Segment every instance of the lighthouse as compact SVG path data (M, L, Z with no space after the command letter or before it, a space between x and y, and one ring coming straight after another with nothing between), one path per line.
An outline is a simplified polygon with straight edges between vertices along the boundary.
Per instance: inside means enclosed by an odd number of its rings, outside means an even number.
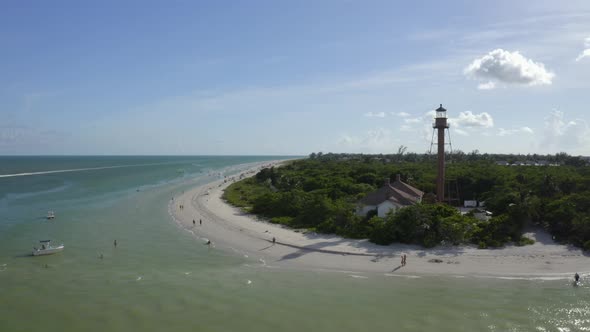
M445 200L444 194L445 174L445 130L448 130L449 126L447 120L446 109L442 107L442 103L436 111L435 121L433 125L433 130L436 130L438 139L437 143L438 147L437 151L437 166L438 172L436 186L436 194L437 202L444 202Z

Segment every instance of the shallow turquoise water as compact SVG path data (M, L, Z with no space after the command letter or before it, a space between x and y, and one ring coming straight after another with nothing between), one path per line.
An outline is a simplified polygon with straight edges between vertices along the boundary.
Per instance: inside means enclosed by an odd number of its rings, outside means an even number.
M219 172L230 174L240 169L235 165L278 158L274 157L90 157L61 160L57 157L14 158L7 162L3 156L0 160L2 174L123 165L144 165L31 176L0 178L0 324L0 331L124 331L141 329L145 331L303 331L359 331L383 329L402 331L578 331L590 329L590 288L586 286L572 288L568 281L514 280L428 276L417 278L390 277L381 274L347 273L274 269L263 266L257 261L210 249L176 226L168 214L167 207L171 197L192 186L217 179ZM64 252L53 256L31 257L29 253L38 240L48 238L67 244ZM43 217L50 208L56 211L57 219L48 223Z

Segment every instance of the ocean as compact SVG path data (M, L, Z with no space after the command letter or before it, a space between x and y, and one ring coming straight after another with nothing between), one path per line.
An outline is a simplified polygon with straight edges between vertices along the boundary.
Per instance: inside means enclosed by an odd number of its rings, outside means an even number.
M209 248L176 225L168 211L169 199L189 188L237 173L251 163L288 158L267 156L65 157L0 157L0 331L205 331L520 331L590 331L590 286L571 287L571 281L533 278L509 279L426 275L405 277L366 273L268 268L256 261L221 250ZM46 238L65 245L65 251L56 255L31 257L32 248ZM45 217L49 210L54 210L57 218L49 222Z

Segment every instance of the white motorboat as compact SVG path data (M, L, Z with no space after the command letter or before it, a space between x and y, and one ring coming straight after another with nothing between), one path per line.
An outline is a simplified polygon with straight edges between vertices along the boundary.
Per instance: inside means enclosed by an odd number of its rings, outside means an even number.
M55 218L55 214L54 211L48 211L48 213L46 217L49 221L50 220Z
M48 255L57 253L63 251L64 247L64 245L63 244L56 246L51 245L51 240L42 240L41 242L40 240L41 248L33 248L32 256Z

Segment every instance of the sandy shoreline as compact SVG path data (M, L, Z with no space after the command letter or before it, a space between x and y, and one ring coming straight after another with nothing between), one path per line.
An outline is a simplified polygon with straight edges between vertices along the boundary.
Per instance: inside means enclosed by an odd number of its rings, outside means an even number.
M169 207L170 212L179 226L190 232L204 243L209 238L216 249L228 251L252 259L265 266L271 267L341 271L356 273L370 272L383 273L389 276L443 275L521 278L532 279L571 279L576 271L583 276L590 276L590 257L578 248L555 244L545 232L533 230L525 235L536 240L535 244L522 247L510 246L500 249L478 249L468 246L425 249L418 246L396 244L388 246L375 245L366 240L345 239L337 236L301 232L259 220L224 202L221 198L224 188L241 177L252 176L263 167L280 164L281 161L254 164L250 169L233 176L191 189L174 198ZM401 254L407 254L407 265L401 266ZM271 243L274 236L276 243Z

